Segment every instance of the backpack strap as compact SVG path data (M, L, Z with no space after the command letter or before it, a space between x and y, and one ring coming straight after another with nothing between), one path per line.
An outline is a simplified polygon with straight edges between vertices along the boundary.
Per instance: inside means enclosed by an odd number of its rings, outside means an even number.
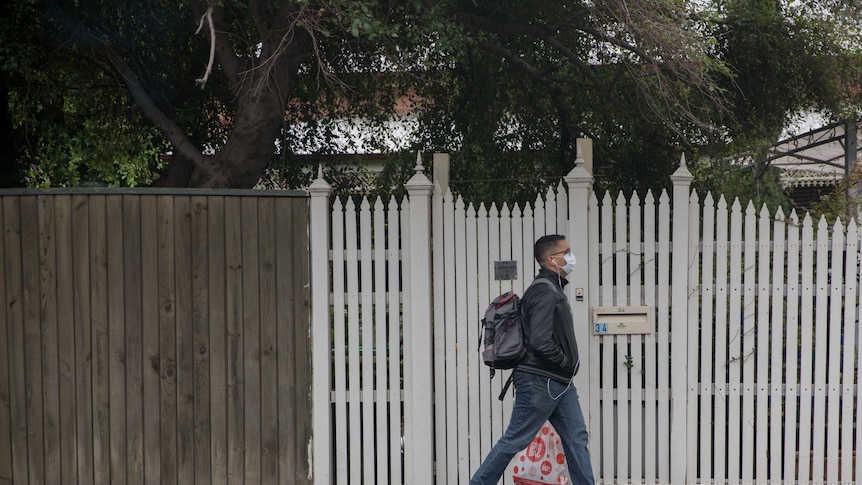
M503 401L505 395L513 381L514 369L513 369L503 387L498 397L498 400Z
M513 381L514 372L517 368L513 369L503 387L498 397L498 400L503 401L506 394ZM535 278L528 288L537 282L541 282L548 285L552 287L555 293L559 291L556 286L550 281L544 278ZM493 376L493 368L492 370L492 378ZM525 292L526 295L526 289Z
M559 291L556 285L555 285L549 280L545 278L535 278L531 284L528 288L530 287L537 282L541 282L552 287L555 292ZM526 289L525 292L526 294Z

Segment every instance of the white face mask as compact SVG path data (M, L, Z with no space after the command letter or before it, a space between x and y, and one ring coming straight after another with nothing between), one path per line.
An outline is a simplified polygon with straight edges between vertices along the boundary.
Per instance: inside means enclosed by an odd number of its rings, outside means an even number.
M571 273L575 268L576 260L575 256L570 252L569 252L564 255L565 265L561 268L567 275Z

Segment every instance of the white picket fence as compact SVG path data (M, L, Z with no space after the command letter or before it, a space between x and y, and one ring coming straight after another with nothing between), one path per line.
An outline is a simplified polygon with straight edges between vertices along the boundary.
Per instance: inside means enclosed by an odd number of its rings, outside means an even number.
M405 200L329 200L329 187L320 177L311 188L312 296L314 440L312 444L314 483L465 484L505 428L512 404L511 392L502 403L496 398L506 376L490 378L478 355L480 314L493 297L509 288L521 293L537 269L531 250L536 237L550 233L565 233L579 262L566 287L574 315L583 366L575 381L588 422L594 470L599 483L693 484L698 483L854 483L862 472L854 457L862 439L855 426L859 415L858 332L860 231L855 222L834 224L746 207L707 195L702 201L690 189L691 177L683 164L673 177L673 192L643 198L594 197L591 176L580 164L556 188L526 207L473 207L431 185L419 162ZM594 335L590 321L593 306L650 306L654 331L645 335ZM518 279L502 282L493 280L494 261L518 260Z

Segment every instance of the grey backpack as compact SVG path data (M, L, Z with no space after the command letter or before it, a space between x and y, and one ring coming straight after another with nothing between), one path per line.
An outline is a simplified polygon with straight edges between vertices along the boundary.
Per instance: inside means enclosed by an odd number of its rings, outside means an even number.
M517 367L527 350L526 341L525 317L522 312L520 297L511 290L495 298L486 309L482 322L483 338L482 358L485 364L490 367L491 378L495 375L496 369L511 369ZM556 291L553 283L543 278L536 278L531 285L539 281L549 285ZM511 376L503 391L503 395L511 381Z

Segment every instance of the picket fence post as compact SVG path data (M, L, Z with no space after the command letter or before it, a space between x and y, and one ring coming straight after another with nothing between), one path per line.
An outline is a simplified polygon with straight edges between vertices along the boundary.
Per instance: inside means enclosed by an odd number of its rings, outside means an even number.
M421 154L417 154L417 163L414 169L415 173L405 185L409 196L408 253L404 266L410 271L405 280L405 305L406 317L404 323L404 384L405 420L404 427L406 476L405 483L413 485L434 483L434 460L433 370L432 347L433 338L431 298L431 200L433 184L424 173Z
M314 484L327 484L331 483L330 472L331 461L330 382L331 369L330 354L329 281L329 235L331 220L329 197L332 191L331 186L322 178L322 170L319 169L317 179L306 189L310 196L310 245L312 372L312 435L311 456L312 462L310 470Z
M580 370L573 380L579 395L582 410L586 423L590 423L591 401L590 397L592 392L590 375L593 356L590 355L590 342L591 334L589 326L591 321L589 288L590 262L589 251L590 243L593 239L589 229L589 201L592 193L594 178L586 167L579 144L575 166L564 178L568 188L568 226L566 230L566 236L577 262L576 269L568 278L569 299L575 324L575 335L578 345L580 361ZM589 445L594 464L599 450L598 433L591 432Z
M688 299L689 247L689 234L690 188L693 178L686 165L685 156L682 155L679 168L670 176L673 185L672 228L672 260L671 329L671 349L672 353L671 380L671 398L670 461L671 483L676 484L688 483L686 475L689 450L688 446L687 415L687 373L698 371L694 369L687 369L688 355Z

